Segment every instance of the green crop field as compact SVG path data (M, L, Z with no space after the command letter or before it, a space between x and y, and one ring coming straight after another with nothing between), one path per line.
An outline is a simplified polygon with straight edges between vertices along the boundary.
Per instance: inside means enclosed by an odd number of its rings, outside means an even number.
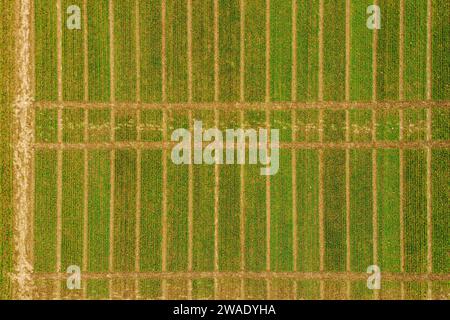
M0 0L0 166L0 299L450 299L450 187L450 1L444 0ZM193 131L194 120L202 120L204 129L280 129L279 171L273 176L260 175L260 164L198 164L178 165L172 162L172 132L181 127ZM371 14L365 10L374 4L380 7L381 29L369 29L366 23ZM369 289L367 269L374 264L381 272L381 289ZM67 284L69 266L80 267L81 287L70 290ZM74 16L80 26L69 27Z

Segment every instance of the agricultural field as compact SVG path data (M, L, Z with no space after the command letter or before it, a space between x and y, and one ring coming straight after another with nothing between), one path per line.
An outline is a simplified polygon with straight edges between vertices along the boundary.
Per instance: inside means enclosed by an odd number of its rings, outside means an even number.
M0 0L0 132L0 299L445 299L450 299L450 211L449 207L450 155L450 2L446 0ZM178 165L172 162L172 133L181 127L193 132L194 120L201 120L205 129L280 129L279 171L273 175L261 176L259 164L198 164ZM367 28L368 6L380 6L380 29ZM369 265L381 271L381 289L368 289ZM69 269L75 267L81 272L80 287L68 287Z

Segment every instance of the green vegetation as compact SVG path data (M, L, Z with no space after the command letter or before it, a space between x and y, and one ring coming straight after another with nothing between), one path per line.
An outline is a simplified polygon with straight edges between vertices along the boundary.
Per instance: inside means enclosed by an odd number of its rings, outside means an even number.
M339 278L325 280L244 278L231 275L224 278L138 278L107 279L106 273L211 272L297 272L307 274L349 272L363 274L377 255L381 271L394 274L402 272L402 257L406 273L428 273L428 203L432 209L432 272L440 275L449 273L448 247L448 148L440 147L427 149L425 145L400 150L397 143L426 143L431 120L431 140L449 143L449 106L433 107L430 115L422 103L430 92L434 102L449 100L448 0L433 1L432 20L431 93L427 85L427 1L404 0L404 35L400 35L399 1L379 0L382 18L374 47L374 32L366 27L368 0L350 1L350 26L346 26L346 0L297 0L295 17L291 0L271 0L269 9L263 0L219 0L217 22L213 0L139 0L115 1L111 13L108 0L87 1L87 30L70 30L65 27L66 6L74 4L83 9L83 0L62 0L62 94L63 100L75 103L59 110L42 105L35 111L35 152L33 269L37 273L55 273L59 262L63 273L69 265L79 265L95 276L86 283L86 291L69 291L61 281L62 298L106 299L111 298L174 299L235 299L243 296L249 299L347 299L372 299L376 297L363 280ZM175 165L160 146L165 125L168 140L174 129L191 127L193 119L202 120L204 128L241 128L271 128L280 130L280 170L275 176L261 176L259 165L219 165L217 178L215 165ZM13 269L13 202L12 141L13 59L13 43L13 1L0 1L0 51L0 128L2 133L0 172L0 299L11 298L12 285L7 274ZM55 0L35 0L35 101L55 103L58 99L58 38ZM263 103L269 99L268 108L287 102L320 102L319 87L323 86L323 100L333 106L338 102L392 101L401 99L399 66L403 66L404 107L336 109L265 110ZM383 281L380 298L400 298L404 287L405 298L427 298L427 281ZM36 280L35 298L53 298L56 293L56 280ZM194 109L171 108L137 109L131 107L139 98L141 103L192 103ZM448 298L449 284L433 281L433 298ZM257 103L258 110L238 110L232 105L240 101ZM57 229L57 187L61 187L61 235ZM343 148L345 142L364 146L376 140L393 146ZM69 148L57 152L58 130L62 128L62 142ZM130 106L114 109L107 105L113 98ZM58 186L58 154L62 155L62 185ZM323 52L319 52L319 24L323 20ZM214 110L214 102L229 103L229 109ZM323 77L319 77L319 62L323 56ZM270 57L266 56L266 43L270 44ZM150 148L133 148L135 142ZM57 248L57 237L61 236L61 248ZM427 200L429 183L433 194ZM87 52L83 49L87 31ZM378 229L372 223L376 213ZM322 1L324 18L319 16ZM59 115L63 125L58 128Z
M12 159L13 153L12 144L13 134L12 119L13 115L11 102L13 101L14 87L15 82L14 75L14 40L13 36L14 16L14 2L6 0L0 0L0 37L2 40L0 44L0 130L1 134L0 145L0 254L0 300L11 298L12 294L12 284L8 273L12 271L13 267L13 164Z

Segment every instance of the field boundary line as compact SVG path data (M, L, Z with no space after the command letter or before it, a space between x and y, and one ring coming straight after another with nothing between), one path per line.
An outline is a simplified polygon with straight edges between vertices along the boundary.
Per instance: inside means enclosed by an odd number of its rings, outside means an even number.
M89 99L89 71L88 40L88 22L87 1L89 0L83 0L83 10L82 8L83 16L83 52L84 66L83 70L84 92L84 102L88 103Z
M83 247L82 268L83 272L88 272L88 233L89 225L88 221L89 217L89 188L89 159L88 150L84 148L83 153L84 168L83 173ZM89 138L88 131L88 112L89 111L85 110L84 115L84 121L83 140L87 143ZM84 281L82 290L83 290L82 294L84 299L87 298L87 283Z
M432 166L432 151L430 146L428 145L426 149L427 161L426 159L427 165L426 183L427 201L427 272L432 273L433 266L432 249L432 232L433 228L432 223ZM431 110L427 108L427 141L431 141L432 136L431 121ZM433 296L432 287L431 283L429 281L427 291L427 299L432 300Z
M218 0L214 0L214 27L213 25L214 31L214 101L215 103L219 102L220 94L220 81L219 74L220 70L219 43L219 4Z
M377 98L377 55L378 35L378 29L376 28L372 30L373 34L372 35L372 100L375 104L378 99ZM374 0L374 5L378 5L378 0Z
M80 101L65 101L60 103L52 101L41 101L33 103L32 108L38 108L52 109L65 108L98 109L134 109L171 110L204 109L208 110L212 109L237 110L263 110L267 109L274 110L304 109L335 110L368 109L386 110L384 109L397 110L410 109L433 108L450 108L450 101L439 101L422 100L418 101L379 101L375 102L369 101L366 102L362 101L330 101L308 102L221 102L177 103L148 103L120 102L112 103L92 102L88 103Z
M31 112L33 100L33 81L31 77L34 72L33 59L32 55L33 49L30 30L32 30L31 22L33 21L33 4L28 0L16 0L15 4L16 10L15 25L16 23L15 33L16 37L15 52L17 56L15 74L17 84L13 106L14 132L13 166L14 178L13 184L14 196L14 255L13 296L19 299L31 299L33 292L33 280L31 276L33 271L33 244L28 241L33 238L32 225L33 212L30 188L34 184L30 179L30 173L34 172L32 162L33 156L31 145L34 140L33 121Z
M375 147L372 151L372 229L372 246L373 264L378 266L378 207L377 194L378 196L377 183L377 150ZM378 30L376 27L373 31L372 48L372 100L375 104L377 100L377 86L378 64L377 65L378 54L377 50L378 44ZM372 142L376 142L377 114L377 110L373 108L371 112L372 114ZM380 299L380 291L376 288L373 292L375 301ZM374 5L378 5L378 0L374 0Z
M187 85L188 97L188 103L192 103L193 99L192 100L193 78L193 70L192 43L192 0L187 0L186 3L187 16L186 20L187 52L187 75L188 81Z
M265 42L266 49L265 54L265 69L266 73L265 78L265 101L270 103L271 99L270 90L271 90L270 83L271 79L270 68L270 60L271 58L270 53L271 49L270 28L270 0L266 0L266 5L265 12L266 16L265 23L265 33L266 37ZM268 174L266 177L266 269L269 273L271 269L271 189L271 184L270 177ZM266 127L269 133L270 131L270 111L266 106L265 110L266 116ZM266 279L267 293L267 299L270 300L271 298L271 283L270 279ZM270 144L270 139L269 137L267 143Z
M243 273L246 267L245 262L245 225L246 221L245 210L245 166L241 164L240 169L240 183L241 187L240 200L240 256L241 254L240 261L240 269ZM241 285L241 299L245 299L245 282L242 278ZM243 111L239 112L241 127L243 127L245 120Z
M345 17L346 21L345 36L346 34L345 41L345 46L346 50L345 55L345 101L348 102L350 101L350 78L351 56L351 0L345 0L346 2L346 15Z
M293 252L292 256L293 260L293 271L297 272L298 248L298 233L297 202L297 154L296 150L291 150L292 190L292 220L293 228L292 232L293 240ZM297 101L297 21L298 11L297 0L292 0L292 72L291 95L292 102ZM297 140L296 134L296 110L291 110L291 139L293 143ZM298 288L296 280L293 283L293 297L296 301Z
M136 99L137 103L141 103L141 39L140 34L141 30L140 21L140 0L135 0L135 16L136 18L135 31L136 53L135 51L136 69Z
M187 268L190 273L192 271L193 261L193 186L193 165L189 163L188 168L188 255ZM192 103L193 99L193 67L192 44L192 0L187 0L187 8L186 6L187 14L187 57L188 93L188 103ZM193 133L193 117L192 110L188 110L189 124L189 131ZM192 300L193 283L190 279L188 282L188 300Z
M148 279L203 279L218 278L222 279L231 278L260 279L281 279L312 280L334 280L343 281L347 280L354 281L358 281L367 280L369 275L364 272L266 272L229 272L225 271L219 272L210 272L206 271L192 272L184 272L127 272L99 273L93 272L82 274L82 278L87 279L125 279L129 278ZM381 273L382 281L416 281L420 282L433 281L439 282L446 281L450 281L450 274L434 273L436 274L422 273ZM64 280L68 277L66 273L40 273L33 273L33 279L60 279Z
M432 100L432 0L427 0L427 34L426 57L426 100Z
M190 273L193 267L193 232L194 227L193 214L193 191L194 187L193 182L194 178L193 177L194 173L193 169L193 165L192 163L188 165L188 258L188 263L187 268ZM193 286L192 281L188 281L188 300L192 300L192 296ZM189 111L190 129L189 127L190 132L193 132L192 120L193 116L192 115L192 111Z
M240 80L239 78L240 84L239 88L240 92L240 97L239 99L240 103L244 103L245 99L245 0L239 0L240 12L240 68L239 72ZM246 222L245 201L245 166L241 166L240 171L241 192L240 195L240 253L241 255L240 268L242 272L245 271L246 266L245 255L245 241L246 237L245 226ZM241 281L241 287L240 289L241 299L245 299L246 294L245 291L245 281L243 278ZM241 126L243 128L245 125L245 115L243 110L239 110Z
M428 145L427 150L427 178L426 176L427 184L427 272L431 273L433 268L432 245L432 173L432 169L431 165L432 161L432 150ZM427 0L427 33L426 72L427 76L426 81L426 99L431 101L432 97L432 0ZM432 141L432 112L431 108L427 108L426 112L427 128L426 136L427 141ZM432 301L433 295L433 290L431 282L427 282L427 298Z
M57 24L56 28L57 34L57 41L56 39L57 45L57 99L60 104L63 100L63 81L62 76L63 78L62 49L62 40L63 42L62 35L62 3L61 5L62 0L56 0L56 8Z
M220 174L219 167L216 163L214 166L214 271L219 272L219 202L220 180ZM219 70L220 66L219 57L219 4L218 0L214 0L213 6L214 14L213 31L214 29L214 101L218 103L220 95ZM219 286L218 279L214 276L214 283L213 298L217 299L219 292ZM216 128L219 128L219 112L217 108L214 108L214 120Z
M271 92L270 94L271 87L270 80L271 82L270 63L271 57L270 53L271 49L271 45L270 22L271 24L270 17L270 9L271 5L270 0L265 0L265 102L267 103L271 102Z
M114 23L115 23L114 18L114 0L109 0L108 16L109 18L109 41L110 41L109 45L110 53L109 51L110 65L110 103L114 104L116 102L115 93L115 47L114 40L115 42Z
M372 213L372 223L373 233L372 237L373 253L373 264L378 266L378 244L379 240L378 229L378 198L377 200L378 193L378 189L377 185L378 181L378 175L377 154L378 156L377 148L373 148L372 151ZM376 111L372 110L372 141L376 140L375 139L376 133ZM374 297L377 301L380 297L379 294L379 290L375 289L374 292Z
M324 19L324 0L319 0L319 13L318 36L318 100L323 103L324 99L324 81L323 77L324 71L324 41L323 37Z
M57 190L56 209L57 213L56 230L56 270L61 273L62 245L62 188L63 154L62 149L57 149ZM63 102L63 84L62 75L63 71L62 58L62 7L61 0L56 0L57 22L57 95L58 102ZM57 140L59 144L63 144L63 124L62 113L63 109L60 106L57 111ZM61 296L61 283L59 280L56 284L56 297L58 300Z
M161 268L164 273L167 269L167 149L164 148L162 152L162 191L163 189L162 198L162 218L161 216L162 231L161 252L162 250L161 259ZM167 112L163 112L163 122L162 120L163 128L162 134L164 142L167 138L167 119L168 117ZM161 284L162 295L163 299L167 299L167 283L163 280Z
M345 192L346 196L346 271L351 272L351 261L350 216L350 149L345 149L345 181L346 188ZM350 102L350 78L351 56L351 0L346 0L346 30L345 28L346 38L345 43L346 49L345 80L345 101ZM345 139L346 143L350 143L350 127L349 110L345 109L345 124L346 122ZM346 297L349 301L351 297L351 284L348 280L346 283Z
M30 260L34 269L35 257L34 245L35 241L35 196L36 174L36 156L34 148L31 153L32 160L31 167L31 189L29 187L31 212L30 217L31 220L30 225L30 242L32 245L30 256ZM33 98L32 103L34 103L36 95L36 76L35 72L36 58L35 54L36 50L35 45L36 34L35 17L35 4L32 0L30 6L31 14L30 21L31 25L30 28L31 36L30 34L31 43L30 47L32 55L30 59L31 63L29 75L31 75L31 80L30 78L32 96ZM32 118L31 123L33 135L33 144L36 140L35 134L36 130L36 110L32 110ZM31 282L34 290L34 282ZM34 293L32 291L32 296Z
M35 1L25 0L30 2L30 19L29 17L30 25L29 29L30 31L30 38L31 44L29 44L31 52L31 56L29 59L30 63L29 70L30 68L29 74L31 77L30 81L31 91L33 98L31 102L34 103L36 95L36 84L35 73L36 55L35 57L36 48L35 37L36 39L35 12ZM33 127L35 124L34 117L33 119ZM19 12L19 8L18 10L17 12ZM24 1L20 0L18 1Z
M110 152L110 213L109 230L109 246L110 250L109 255L109 271L113 273L114 267L114 232L115 196L115 149L111 149ZM114 37L114 0L109 0L108 16L109 18L109 29L110 63L110 99L111 103L115 103L115 80ZM110 139L113 144L115 141L115 111L113 108L110 114ZM114 296L113 287L113 282L109 280L109 296L112 300Z
M166 42L166 0L161 0L161 70L161 85L162 101L165 105L167 102L167 71Z
M399 100L403 100L404 98L404 46L405 32L404 9L405 11L404 5L405 7L404 1L406 0L399 0Z
M245 101L245 21L245 15L246 11L245 1L247 0L240 0L240 102L242 105Z
M400 268L401 272L405 272L405 237L404 214L404 159L403 150L399 150L399 175L400 183L399 181L400 197L399 211L400 219ZM405 13L405 0L400 0L399 7L399 100L404 100L404 55L405 23L404 19ZM403 143L404 137L404 119L403 110L399 110L399 141ZM405 291L404 282L400 282L401 300L405 300Z
M399 213L400 217L400 271L405 273L405 237L404 214L404 204L405 200L404 189L404 156L403 151L401 148L399 151L399 175L400 183L399 181L400 197L400 202L399 209L400 207ZM403 112L400 111L399 115L400 125L400 142L403 142L403 127L404 125ZM401 299L403 300L405 299L404 284L402 281L401 286Z
M83 195L83 256L82 261L83 265L82 268L83 272L88 272L88 236L89 202L89 193L88 189L89 183L89 156L88 151L86 148L83 153L84 160L83 185L84 190ZM88 27L87 0L83 0L83 58L84 66L83 71L84 93L84 98L85 102L89 102L89 72L88 41ZM84 126L83 137L84 143L89 143L89 109L84 109ZM87 299L87 282L83 282L82 295L83 299Z
M220 172L219 165L215 164L214 167L214 271L217 272L219 271L219 212L219 194ZM218 291L218 282L216 277L214 277L214 299L217 299ZM219 125L219 115L217 110L215 110L215 123L217 128Z
M297 100L297 58L298 60L297 53L297 23L298 9L297 0L291 0L292 2L292 39L292 65L291 70L292 74L291 91L291 100L294 104Z
M136 214L135 237L135 268L136 272L140 272L140 266L141 222L141 215L142 205L141 201L142 183L142 150L137 148L136 153ZM141 80L141 52L140 29L140 0L135 0L135 15L136 19L135 24L135 34L136 50L135 54L136 66L136 100L139 104L141 101L141 88L140 84ZM137 108L136 113L137 141L141 141L141 110ZM135 295L136 299L140 299L140 292L139 281L135 281Z
M323 178L324 174L323 161L323 150L321 148L318 152L319 160L319 210L319 268L322 273L324 270L325 242L324 231L324 210L323 187ZM319 66L318 75L318 99L321 103L324 97L323 94L323 84L324 60L323 51L324 47L323 38L324 16L324 0L319 0L319 13L318 48L319 46L318 61ZM319 142L323 144L323 110L319 108ZM320 281L320 299L323 300L325 293L325 285L323 281Z
M167 149L164 147L162 154L162 192L163 190L162 199L162 211L161 222L162 226L161 257L161 268L164 273L167 268ZM161 57L162 63L161 67L162 91L162 102L167 104L167 67L166 44L166 0L161 0L161 28L162 32L161 37ZM163 144L167 139L167 110L163 110L162 115L162 134ZM167 284L165 280L161 280L161 285L162 299L167 299Z

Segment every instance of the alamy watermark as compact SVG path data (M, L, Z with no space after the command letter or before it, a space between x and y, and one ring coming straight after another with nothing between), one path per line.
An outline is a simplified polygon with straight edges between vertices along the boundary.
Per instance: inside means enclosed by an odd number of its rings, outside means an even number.
M379 6L377 5L371 5L367 7L366 12L366 13L370 15L367 19L366 24L367 28L371 30L377 29L377 30L381 29L381 10Z
M194 120L193 132L184 128L180 128L173 131L171 135L172 142L178 142L172 150L171 155L172 162L177 165L188 164L205 164L209 165L218 164L238 164L243 165L248 160L248 164L266 166L260 169L260 175L275 175L279 169L279 129L273 129L259 128L258 132L254 129L227 129L223 132L217 128L211 128L204 130L202 121ZM248 148L248 159L246 156ZM209 144L204 145L205 142Z
M68 276L66 280L66 283L67 289L72 290L77 290L81 289L81 269L79 266L75 265L70 265L67 269L66 273L67 271Z
M367 288L371 290L377 290L381 289L381 270L379 266L375 265L370 265L367 269L367 273L371 275L367 278Z

